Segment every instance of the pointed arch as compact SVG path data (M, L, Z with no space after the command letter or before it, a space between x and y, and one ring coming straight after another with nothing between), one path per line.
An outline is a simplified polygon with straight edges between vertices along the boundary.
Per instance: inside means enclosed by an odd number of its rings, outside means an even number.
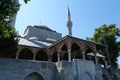
M61 50L66 51L67 51L67 45L65 44L63 44L63 47L62 45Z
M80 49L79 45L77 43L73 43L72 46L71 50L72 49L71 51L75 51Z
M26 76L24 80L43 80L45 79L41 76L43 75L38 74L37 72L34 72Z
M48 60L47 54L44 50L40 50L37 52L37 56L36 54L35 60L46 61Z
M87 60L91 60L95 62L95 57L91 55L87 55L90 53L94 54L94 51L92 49L88 47L85 53L85 57Z
M62 56L62 60L68 60L68 55L67 50L67 46L68 45L64 44L61 49L63 52L61 55Z
M78 59L82 59L83 58L82 54L82 50L80 50L76 51L76 52L73 57L73 58Z
M93 52L94 52L91 48L87 48L86 53L87 54Z
M27 59L32 60L33 58L33 54L31 50L27 48L25 48L21 50L18 57L20 58L18 59Z
M58 61L58 57L57 52L54 52L52 56L52 62L57 62Z
M72 58L81 59L82 59L82 51L77 43L73 43L72 46L71 50L72 48L71 52L72 50Z
M66 53L68 52L64 53L62 60L67 60L68 62L68 53Z

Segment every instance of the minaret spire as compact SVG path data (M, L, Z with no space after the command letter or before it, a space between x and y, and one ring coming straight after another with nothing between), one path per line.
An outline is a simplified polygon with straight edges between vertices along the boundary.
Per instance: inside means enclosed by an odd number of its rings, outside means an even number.
M69 20L71 20L71 17L69 7L68 8L68 12Z
M68 12L67 19L68 17L67 25L69 34L67 35L72 36L72 24L70 11L68 6Z

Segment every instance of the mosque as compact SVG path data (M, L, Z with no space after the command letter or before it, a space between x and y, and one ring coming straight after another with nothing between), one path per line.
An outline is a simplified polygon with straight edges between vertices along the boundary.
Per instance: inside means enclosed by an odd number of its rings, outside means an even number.
M72 36L72 23L70 14L70 10L68 8L68 19L67 23L68 33L69 31L68 35L62 38L62 34L52 30L46 26L42 25L28 26L25 31L22 37L20 37L19 45L21 45L21 47L17 53L16 56L17 59L29 59L34 60L47 61L58 62L62 60L66 60L70 62L71 61L74 59L84 59L82 60L89 59L98 62L97 59L97 55L99 56L98 58L102 60L100 60L99 61L104 64L104 59L103 61L104 56L101 55L96 52L99 50L101 50L105 48L105 46L101 44L94 42L89 41L77 38ZM94 56L95 53L97 53L96 56L96 59L91 57Z
M103 44L82 39L72 36L72 25L71 16L69 8L68 9L68 16L67 14L68 22L67 20L68 35L62 37L62 34L55 31L51 29L44 25L40 25L28 26L27 27L23 35L24 36L19 36L19 43L20 47L16 54L11 55L11 58L0 58L0 80L112 80L120 80L120 76L118 71L116 70L114 70L114 79L112 79L111 74L108 73L107 61L106 61L104 56L98 53L98 51L100 51L106 48Z

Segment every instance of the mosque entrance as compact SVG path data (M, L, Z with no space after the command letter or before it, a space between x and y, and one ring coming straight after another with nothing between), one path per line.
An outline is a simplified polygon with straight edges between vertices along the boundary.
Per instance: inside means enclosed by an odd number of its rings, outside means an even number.
M44 80L42 76L39 74L35 72L30 74L23 80Z

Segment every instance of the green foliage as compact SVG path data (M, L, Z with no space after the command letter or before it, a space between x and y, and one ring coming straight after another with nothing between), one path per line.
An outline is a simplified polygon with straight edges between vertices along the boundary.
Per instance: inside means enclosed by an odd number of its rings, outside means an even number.
M14 28L14 27L11 26L11 22L12 18L16 13L19 9L19 4L15 1L17 0L0 0L0 57L8 57L10 56L17 51L18 47L18 44L17 33Z
M4 30L1 38L0 39L0 56L3 57L11 57L11 55L15 54L16 50L17 52L18 46L18 41L17 34L13 28L11 27L12 28L6 29Z
M105 25L103 25L98 28L96 28L94 34L92 38L88 38L86 39L90 40L102 43L102 44L106 44L104 42L104 38L105 40L107 45L110 58L110 59L112 66L112 67L116 68L117 67L117 63L116 63L118 55L119 57L120 47L120 41L117 41L117 38L120 37L120 29L115 26L117 25L113 24L109 25L108 26L104 24ZM106 56L107 59L107 53L104 51L102 51L102 53L105 57Z
M19 4L17 4L15 0L0 0L0 22L2 23L7 22L9 22L11 20L11 16L12 16L17 12L19 8ZM8 23L6 23L6 24L7 24Z

